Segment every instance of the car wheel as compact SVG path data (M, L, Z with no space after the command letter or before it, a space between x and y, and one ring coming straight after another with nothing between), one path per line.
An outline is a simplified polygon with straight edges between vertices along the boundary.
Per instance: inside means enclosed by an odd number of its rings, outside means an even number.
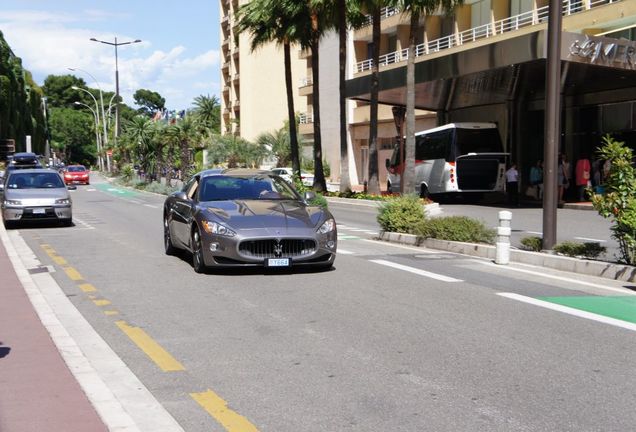
M72 218L70 218L63 221L63 225L66 227L70 227L73 226L73 222Z
M15 227L15 223L12 221L3 220L4 225L5 229L11 229Z
M170 233L169 225L169 221L167 217L165 217L164 220L164 244L165 254L168 255L175 255L176 251L176 249L173 244L172 241Z
M192 250L193 268L196 273L203 273L206 269L204 262L202 246L200 234L198 228L194 228L192 235Z

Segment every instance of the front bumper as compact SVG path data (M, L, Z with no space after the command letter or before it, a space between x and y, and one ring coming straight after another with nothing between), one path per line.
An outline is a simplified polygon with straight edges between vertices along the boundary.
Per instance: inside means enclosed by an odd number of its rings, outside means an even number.
M337 251L337 230L325 234L317 235L313 237L301 236L263 237L248 238L244 237L227 237L202 233L202 246L205 266L213 267L264 267L268 258L290 258L292 267L311 266L328 266L334 263ZM289 255L283 252L280 256L250 256L240 251L238 246L241 242L273 240L277 241L302 239L315 241L315 247L311 252L300 254Z
M2 206L2 216L5 221L10 222L42 220L72 220L72 205L52 205L48 206Z

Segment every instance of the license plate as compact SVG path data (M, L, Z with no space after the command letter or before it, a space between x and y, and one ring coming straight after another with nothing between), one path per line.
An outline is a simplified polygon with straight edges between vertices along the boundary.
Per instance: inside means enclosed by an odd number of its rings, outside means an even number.
M33 214L45 214L46 210L43 208L34 208L33 210Z
M288 267L292 264L289 258L270 258L266 260L266 266L269 267Z

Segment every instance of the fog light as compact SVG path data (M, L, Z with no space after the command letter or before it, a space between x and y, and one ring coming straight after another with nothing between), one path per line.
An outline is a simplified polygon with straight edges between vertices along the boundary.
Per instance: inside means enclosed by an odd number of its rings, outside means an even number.
M210 251L214 252L218 250L219 250L219 244L217 243L210 243L209 250L210 248Z
M328 248L332 249L333 247L334 249L335 244L336 243L332 240L329 240L326 244Z

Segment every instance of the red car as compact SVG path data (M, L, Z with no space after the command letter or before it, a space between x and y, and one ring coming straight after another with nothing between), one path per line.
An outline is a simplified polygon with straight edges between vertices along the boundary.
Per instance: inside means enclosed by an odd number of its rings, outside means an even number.
M63 175L64 181L67 185L70 184L83 184L90 185L89 175L90 171L86 167L82 165L70 165L66 167Z

